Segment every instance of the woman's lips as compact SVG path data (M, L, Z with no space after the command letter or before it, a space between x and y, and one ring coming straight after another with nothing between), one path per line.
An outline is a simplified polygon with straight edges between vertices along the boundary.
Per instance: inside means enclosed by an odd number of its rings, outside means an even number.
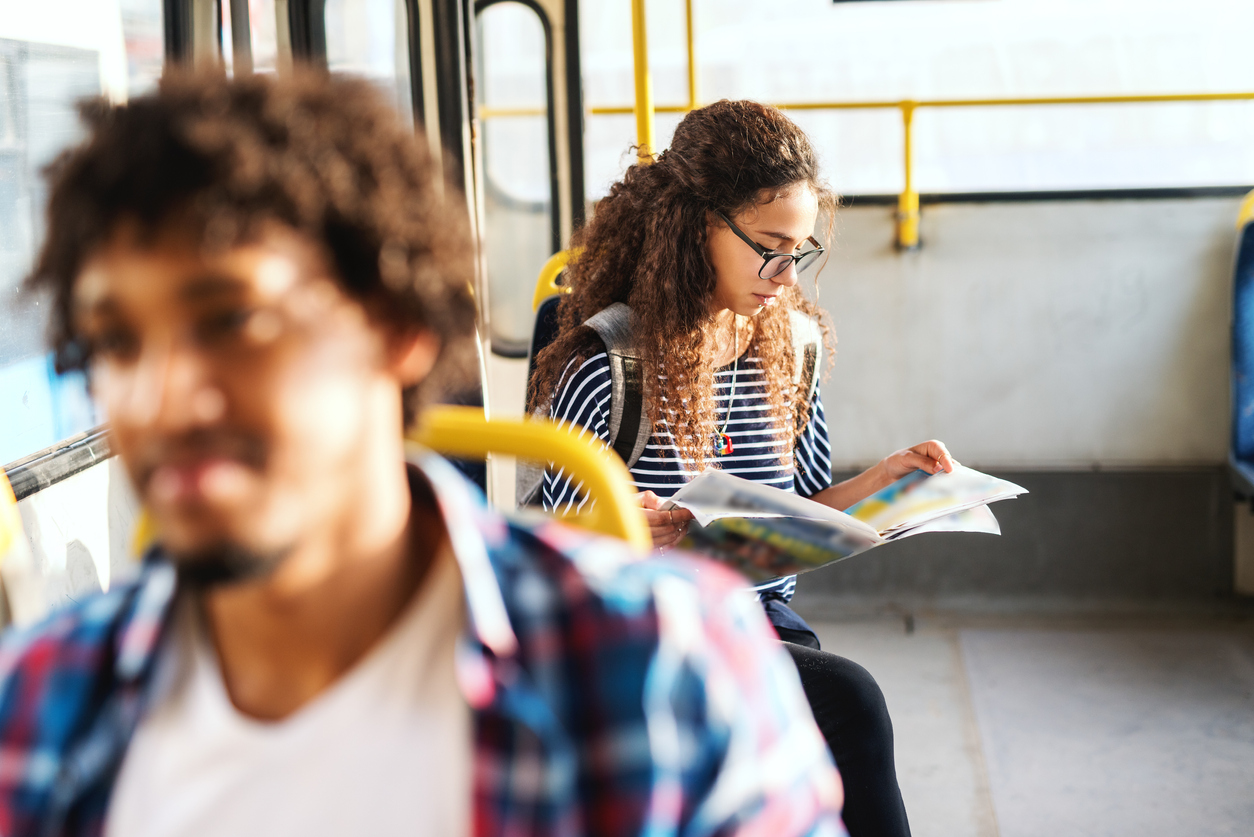
M776 295L753 294L758 300L760 305L764 306L768 306L774 303L778 296Z

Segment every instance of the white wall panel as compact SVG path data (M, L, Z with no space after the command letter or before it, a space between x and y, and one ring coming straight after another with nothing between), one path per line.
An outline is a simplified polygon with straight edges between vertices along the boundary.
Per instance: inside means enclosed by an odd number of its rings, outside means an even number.
M836 366L823 388L837 470L868 465L895 449L931 437L942 438L962 462L979 467L1151 466L1224 461L1228 444L1230 287L1238 199L1072 201L936 205L923 207L921 251L901 254L892 249L893 210L886 207L849 208L840 213L833 258L820 277L820 301L834 316L839 342Z

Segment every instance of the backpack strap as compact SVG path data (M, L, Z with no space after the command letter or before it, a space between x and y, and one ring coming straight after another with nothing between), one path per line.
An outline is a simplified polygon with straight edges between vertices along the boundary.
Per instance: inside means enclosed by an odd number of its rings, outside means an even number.
M817 389L819 381L819 371L822 352L822 331L816 319L805 313L794 309L789 313L794 356L793 383L802 391L806 393L803 409L807 408ZM800 413L796 418L799 427L803 420Z
M631 309L625 304L618 301L589 318L584 324L594 330L605 344L610 363L611 381L611 410L609 420L609 445L630 469L639 459L652 433L643 397L643 364L634 345L631 323ZM812 400L819 383L819 371L822 354L822 331L817 321L808 314L794 310L789 313L794 355L794 384L806 394L805 405ZM802 416L797 415L797 424L801 424Z
M584 324L594 330L605 344L610 363L611 379L611 411L609 419L610 445L629 469L639 460L651 435L652 427L648 421L643 396L643 363L634 346L631 324L631 310L626 304L619 302L609 306L588 319Z

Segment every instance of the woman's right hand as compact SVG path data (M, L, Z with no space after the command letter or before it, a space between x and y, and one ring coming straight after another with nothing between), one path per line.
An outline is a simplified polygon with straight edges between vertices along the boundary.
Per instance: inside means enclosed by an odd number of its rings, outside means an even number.
M686 533L689 522L695 518L689 510L679 508L664 510L659 509L663 500L651 491L646 491L635 496L642 506L648 524L655 548L669 547L679 542Z

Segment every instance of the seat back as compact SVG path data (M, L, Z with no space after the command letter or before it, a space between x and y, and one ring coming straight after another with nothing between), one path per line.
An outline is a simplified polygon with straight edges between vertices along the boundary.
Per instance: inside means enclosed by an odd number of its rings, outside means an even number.
M558 326L558 307L561 297L560 293L551 296L542 301L537 309L528 358L527 385L529 393L531 382L534 378L536 371L536 357L540 351L550 345L557 336Z
M1232 391L1232 430L1229 459L1235 489L1244 496L1254 498L1254 191L1244 201L1238 220L1238 237L1234 271L1233 298L1231 387Z
M571 290L560 282L569 259L579 251L562 250L553 255L545 264L539 273L533 300L533 309L536 313L528 359L527 386L530 393L530 385L535 373L535 359L539 352L552 343L557 335L558 324L557 311L561 296Z

